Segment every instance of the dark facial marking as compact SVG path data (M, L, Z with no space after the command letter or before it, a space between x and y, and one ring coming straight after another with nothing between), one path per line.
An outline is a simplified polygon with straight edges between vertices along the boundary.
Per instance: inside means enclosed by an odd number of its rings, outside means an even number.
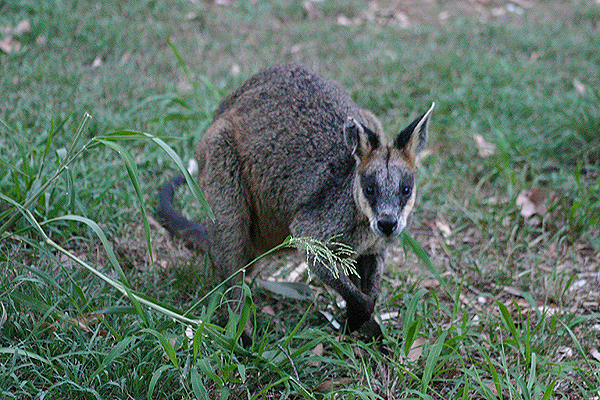
M411 197L414 185L414 178L412 174L405 174L402 178L400 182L399 194L401 199L401 202L404 206L410 197Z
M363 193L365 197L371 206L374 206L378 191L376 179L375 175L362 175L360 180Z

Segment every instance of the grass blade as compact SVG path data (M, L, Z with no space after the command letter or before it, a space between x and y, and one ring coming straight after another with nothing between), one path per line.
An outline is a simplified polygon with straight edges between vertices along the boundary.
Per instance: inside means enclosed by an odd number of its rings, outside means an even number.
M0 354L16 354L23 357L27 357L41 362L50 366L53 366L52 362L45 358L37 354L30 351L23 350L16 347L5 347L0 349Z
M172 148L165 143L162 139L148 133L122 130L122 131L114 132L100 138L95 139L98 140L111 141L120 140L145 139L150 140L160 147L172 160L176 165L179 171L184 175L187 184L190 188L192 194L203 210L206 211L210 218L215 219L208 204L205 199L196 181L191 176L184 165L180 157L174 152Z
M77 215L67 215L51 219L45 222L44 225L52 224L50 223L63 220L79 222L86 224L99 238L103 246L111 266L115 269L122 281L125 285L129 286L127 278L118 261L110 243L104 232L96 222L88 218Z
M519 346L519 336L517 332L516 326L508 309L504 304L497 300L497 303L501 313L502 319L506 328L508 329L515 342L515 345Z
M450 288L445 280L441 276L439 272L431 260L427 253L420 244L405 231L402 231L399 237L402 243L410 248L414 253L417 257L425 266L444 289L450 298L453 298Z
M144 227L146 242L151 263L154 264L154 258L151 244L150 229L147 216L145 204L143 199L138 169L132 157L120 144L99 138L98 137L97 141L114 150L120 155L124 162L131 181L133 185L138 201L140 211L142 215L142 222Z
M200 400L209 399L208 393L203 383L200 374L193 367L190 371L190 379L193 391L197 399Z
M439 357L444 346L448 331L443 331L442 333L431 347L428 354L421 384L421 392L425 394L433 377L433 374L440 360Z
M181 372L181 369L178 362L175 350L173 346L162 333L154 329L146 328L141 331L151 334L156 337L159 341L165 353L173 365Z
M118 357L127 352L128 348L133 341L136 340L136 337L127 337L116 344L104 358L102 362L95 371L93 371L87 379L88 383L94 380L95 376L101 372L108 366Z

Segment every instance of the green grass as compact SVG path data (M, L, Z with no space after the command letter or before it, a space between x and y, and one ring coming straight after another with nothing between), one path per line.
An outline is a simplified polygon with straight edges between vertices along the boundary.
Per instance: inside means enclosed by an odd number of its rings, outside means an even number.
M374 9L364 2L312 2L317 14L308 13L302 1L234 1L227 5L179 0L120 2L0 0L0 41L10 36L22 46L0 57L0 397L19 399L345 398L354 399L596 399L600 388L600 296L597 273L600 268L600 52L600 6L594 1L532 3L531 8L508 11L512 3L495 3L499 8L406 2ZM228 307L202 258L172 239L152 220L159 186L188 160L220 99L261 68L285 60L299 60L342 82L359 104L378 113L391 135L436 101L428 150L419 175L419 199L408 233L391 252L377 313L398 313L382 324L385 337L376 345L339 334L320 313L325 310L339 316L334 293L323 289L291 298L300 286L282 286L278 296L254 284L243 291L243 313L233 313L225 329L214 324ZM526 219L516 202L525 189L536 193L539 215ZM205 212L200 193L181 195L185 212L197 218ZM262 276L283 265L298 263L292 255L261 260ZM486 159L478 156L474 133L495 145L495 153ZM248 319L255 326L252 346L243 348L238 340ZM30 32L14 29L23 19L31 22ZM337 22L340 15L356 23L346 26ZM408 16L408 27L393 12Z

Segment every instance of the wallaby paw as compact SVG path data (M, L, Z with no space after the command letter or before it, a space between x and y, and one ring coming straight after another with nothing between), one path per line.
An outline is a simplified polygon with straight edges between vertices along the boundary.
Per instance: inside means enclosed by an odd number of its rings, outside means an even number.
M369 342L374 341L379 341L383 338L383 334L380 325L372 318L363 324L357 331L358 334L364 337L365 340Z

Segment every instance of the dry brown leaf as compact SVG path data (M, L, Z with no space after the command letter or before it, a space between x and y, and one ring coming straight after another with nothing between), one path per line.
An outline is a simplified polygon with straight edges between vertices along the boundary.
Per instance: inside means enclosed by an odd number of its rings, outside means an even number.
M429 279L424 279L421 284L422 287L431 290L433 290L439 287L440 286L440 282L437 279L433 278L427 278Z
M489 390L490 390L497 398L499 394L497 391L495 384L492 382L487 382L485 383L484 383Z
M341 14L337 16L337 21L336 21L338 25L346 26L350 26L352 25L352 21L345 16Z
M429 339L422 337L418 337L412 344L407 356L408 361L416 361L421 357L423 350L424 345L428 340Z
M322 343L318 343L313 349L311 352L312 357L313 356L322 356L324 348ZM321 363L320 361L313 360L308 362L310 365L315 367L319 367Z
M21 43L15 40L14 40L12 36L7 36L7 37L1 40L0 41L0 50L5 53L18 52L21 48Z
M591 356L596 360L600 362L600 353L597 348L593 347L590 351Z
M585 94L586 88L586 86L580 81L576 78L574 78L573 81L573 85L577 92L581 95Z
M521 290L518 289L514 287L509 286L505 286L501 288L503 289L502 290L512 295L521 297Z
M552 193L546 190L538 188L533 190L525 189L520 192L516 200L516 205L520 207L522 216L531 223L541 223L541 218L531 218L535 215L542 217L548 213L548 205L552 200Z
M98 57L96 57L92 63L91 68L94 69L99 68L103 63L102 59L99 55Z
M188 339L193 340L194 338L195 333L194 329L191 326L187 326L185 330L185 335Z
M194 89L194 88L193 84L188 81L190 80L184 79L180 79L177 83L176 87L178 92L178 93L187 94L193 93Z
M105 316L100 313L94 313L90 314L85 314L72 320L76 322L78 327L86 331L92 331L91 327L96 325L101 321L99 320Z
M443 218L438 216L436 219L435 224L438 229L442 234L446 239L450 235L452 231L450 226Z
M317 391L324 392L328 392L337 387L347 386L351 384L354 380L351 378L341 378L339 379L327 380L318 385L315 389Z
M460 301L465 305L470 308L474 309L480 312L481 312L485 311L476 303L472 301L466 296L462 293L460 293L459 296L459 301Z
M2 311L0 318L0 328L2 328L2 327L7 320L7 313L3 303L1 301L0 304Z
M308 1L304 1L303 6L305 12L308 19L310 20L314 20L319 18L323 15L322 14L318 7L315 5L314 1L312 1L306 0Z
M529 196L530 192L527 190L522 190L519 194L516 200L516 206L520 207L522 216L527 219L536 214L536 210L535 205L531 200Z
M17 25L14 30L14 32L18 35L31 32L31 25L30 20L26 19L21 21L20 21Z
M275 313L273 309L270 305L266 305L261 309L261 313L271 316L275 316Z
M482 158L488 158L495 154L496 146L493 144L485 140L482 135L477 134L473 134L474 139L478 150L478 155Z
M324 347L322 343L318 343L313 349L311 353L313 355L318 356L322 356Z
M533 190L522 190L519 194L516 200L516 205L521 207L521 215L527 219L536 214L542 216L547 213L548 209L546 202L549 198L549 196L547 192L541 189L537 189Z
M394 312L390 312L381 314L380 317L381 321L385 322L386 321L390 320L397 319L399 315L399 312L395 311Z

